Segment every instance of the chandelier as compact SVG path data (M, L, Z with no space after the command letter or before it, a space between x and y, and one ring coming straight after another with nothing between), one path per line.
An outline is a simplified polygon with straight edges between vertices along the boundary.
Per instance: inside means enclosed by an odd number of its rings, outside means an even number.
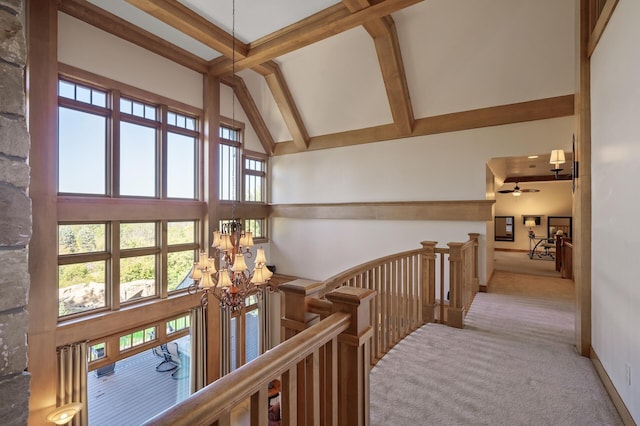
M223 224L222 231L214 231L212 247L215 251L215 257L208 257L206 252L201 252L198 261L194 263L190 278L194 281L189 288L189 294L201 293L201 305L206 306L209 302L210 295L217 299L221 308L233 312L240 310L244 307L246 298L255 295L262 297L263 291L274 292L274 287L268 282L273 274L267 267L267 260L263 248L257 248L253 271L250 271L245 259L254 256L250 250L254 245L252 233L244 230L240 221L234 219ZM217 256L220 262L221 269L217 272L215 262Z

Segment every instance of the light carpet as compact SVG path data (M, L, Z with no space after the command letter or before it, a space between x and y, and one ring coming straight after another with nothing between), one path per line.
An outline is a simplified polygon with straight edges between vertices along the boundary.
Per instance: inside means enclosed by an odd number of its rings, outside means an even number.
M436 324L428 324L410 335L392 349L371 371L371 425L623 425L589 359L579 355L573 345L574 331L573 282L568 280L496 271L488 293L477 294L466 320L466 329L458 329Z

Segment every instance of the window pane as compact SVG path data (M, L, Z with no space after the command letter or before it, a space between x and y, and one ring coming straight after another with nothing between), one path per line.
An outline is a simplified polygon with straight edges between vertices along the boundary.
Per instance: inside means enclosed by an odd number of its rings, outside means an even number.
M149 247L156 247L156 224L152 222L153 223L122 223L120 226L120 248L125 249Z
M260 353L260 328L258 308L246 313L246 319L246 363L258 357Z
M73 225L58 225L58 255L81 253L98 252L104 252L106 244L106 224L75 224Z
M168 112L167 115L167 123L170 125L176 125L176 114L172 112Z
M266 238L264 227L264 219L249 219L245 221L245 229L252 233L253 238Z
M156 256L153 255L127 258L120 259L120 301L124 302L140 298L156 295Z
M92 104L98 106L102 107L106 107L106 94L103 92L92 90Z
M167 267L168 291L182 290L187 288L194 282L189 276L190 273L196 258L196 251L190 249L189 251L173 252L167 254Z
M59 83L58 96L63 97L71 99L75 99L75 84L61 80Z
M133 106L132 105L132 101L131 101L127 99L121 99L120 102L120 112L128 114L132 114L132 110Z
M59 107L59 174L58 191L62 193L105 194L106 188L106 117Z
M90 349L90 361L94 361L106 357L106 345L104 342L97 344L91 346Z
M91 103L91 89L81 86L77 85L79 86L76 86L76 99L81 102L87 103Z
M66 265L59 265L58 270L59 304L59 316L63 316L91 310L104 307L106 306L105 297L106 261L97 261Z
M120 126L120 136L121 142L120 151L120 195L156 197L156 131L152 128L126 122L122 122Z
M238 324L237 317L232 317L230 323L230 347L231 371L235 370L238 366L237 357L238 352L237 351L237 328Z
M238 149L232 146L221 144L220 147L220 164L219 168L220 178L220 200L237 200L237 169Z
M167 137L167 196L170 198L185 198L192 199L196 198L195 190L196 188L196 138L168 132Z
M195 221L176 221L174 222L168 222L167 227L167 235L168 245L182 244L191 243L195 242Z

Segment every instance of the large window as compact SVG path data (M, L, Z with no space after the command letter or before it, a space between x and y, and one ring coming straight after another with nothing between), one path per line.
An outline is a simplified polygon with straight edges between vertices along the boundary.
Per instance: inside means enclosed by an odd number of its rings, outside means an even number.
M106 90L65 79L59 79L59 159L58 193L65 194L105 195L119 197L139 197L169 199L198 199L197 175L199 130L197 117L171 110L167 105L150 103L126 96L115 90Z
M219 183L220 181L219 196L220 200L229 201L239 201L240 158L243 134L243 129L239 128L233 128L227 125L221 125L219 131L220 142L219 163Z
M188 275L199 251L201 206L196 203L200 198L198 182L200 147L199 121L195 112L180 111L163 98L141 92L127 94L120 90L86 83L62 76L58 85L59 140L58 161L58 194L75 207L60 214L58 228L58 295L59 317L67 318L102 310L118 310L121 306L166 296L172 292L184 290L192 283ZM183 214L185 202L190 202L191 212ZM91 208L92 204L102 203L102 208Z

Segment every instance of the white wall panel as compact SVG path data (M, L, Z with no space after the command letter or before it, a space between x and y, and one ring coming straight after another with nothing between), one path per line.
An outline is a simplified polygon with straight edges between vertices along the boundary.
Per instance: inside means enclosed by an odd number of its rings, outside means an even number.
M63 13L58 13L58 60L63 63L170 98L198 108L203 107L203 79L201 74L173 62L105 32Z
M592 171L592 346L600 358L608 374L637 424L640 422L640 333L637 328L640 323L640 296L638 254L640 243L640 227L635 225L640 207L637 186L640 176L640 57L637 53L637 42L640 38L640 1L620 1L592 57ZM628 362L631 368L631 385L627 384L625 367Z
M574 119L570 117L493 127L412 138L274 157L271 161L272 185L272 203L292 203L450 200L477 200L486 198L486 162L493 157L516 156L546 153L557 147L570 148Z
M414 112L417 118L574 93L574 0L478 0L470 1L430 0L415 5L394 14L402 51Z

